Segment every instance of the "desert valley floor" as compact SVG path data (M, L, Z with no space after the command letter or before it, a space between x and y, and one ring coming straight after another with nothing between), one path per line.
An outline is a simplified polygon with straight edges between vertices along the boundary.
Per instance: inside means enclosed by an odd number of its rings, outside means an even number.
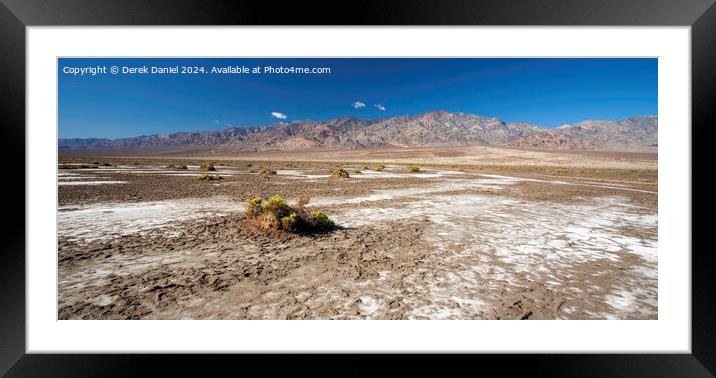
M505 149L493 160L480 157L477 149L469 154L418 150L408 153L259 155L236 158L221 156L170 158L60 156L58 180L58 319L657 319L657 154L525 152ZM307 207L324 210L339 227L337 231L310 235L266 235L241 223L246 199L276 194L292 201L305 193L312 198ZM200 163L213 160L222 180L197 181ZM350 178L331 178L328 174L337 163L350 173ZM276 171L275 176L249 172L266 167ZM408 164L418 164L421 172L410 172ZM167 168L171 165L187 165L186 169Z

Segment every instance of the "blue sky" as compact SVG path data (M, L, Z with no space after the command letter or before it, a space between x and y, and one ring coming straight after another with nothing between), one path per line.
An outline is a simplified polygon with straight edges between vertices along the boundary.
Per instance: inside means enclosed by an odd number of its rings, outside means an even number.
M116 59L61 58L58 65L58 113L60 138L113 138L187 131L215 130L305 119L323 120L345 116L371 119L415 114L438 109L497 117L508 122L527 122L549 127L591 119L622 119L632 116L657 114L657 58L546 59L445 58L395 59L254 59L242 58L200 59L154 58ZM331 74L164 74L110 74L110 66L190 66L205 67L206 73L211 67L242 66L329 67ZM74 75L66 72L71 68L105 66L108 70L106 74L90 75Z

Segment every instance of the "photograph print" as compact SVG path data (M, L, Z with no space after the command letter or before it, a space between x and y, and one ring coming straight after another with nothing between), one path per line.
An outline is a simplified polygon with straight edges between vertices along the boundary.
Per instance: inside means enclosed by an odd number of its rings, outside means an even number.
M57 262L58 319L342 319L603 320L658 319L658 58L58 58Z

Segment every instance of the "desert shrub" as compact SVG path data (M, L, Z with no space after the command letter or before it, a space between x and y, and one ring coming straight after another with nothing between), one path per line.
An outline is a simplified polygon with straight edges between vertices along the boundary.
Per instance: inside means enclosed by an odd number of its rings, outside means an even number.
M361 169L365 170L369 170L369 167L367 166L363 166L363 168Z
M188 169L186 165L176 165L175 168L181 170L186 170Z
M294 212L287 216L280 218L281 225L283 229L294 233L297 227L298 219L297 213Z
M251 163L247 163L246 162L245 167L251 167L254 165Z
M278 214L284 216L288 215L292 212L292 208L284 198L278 195L273 195L267 201L263 203L262 208L263 211L267 211Z
M99 161L95 160L94 160L90 163L93 165L99 165L100 163Z
M219 175L214 175L206 173L202 174L202 175L195 177L195 180L200 181L206 181L219 180L223 179L223 177Z
M362 173L361 170L357 169L355 169L351 171L354 172L352 173L358 174Z
M336 166L332 171L331 173L331 177L338 178L349 178L349 175L347 171L341 167L340 166Z
M263 201L261 197L255 197L255 198L248 200L247 201L247 206L246 211L247 215L256 215L261 213L262 209L262 201Z
M103 163L102 162L101 166L109 167L114 166L110 163L107 162Z
M210 171L215 171L216 169L213 163L209 162L208 162L200 164L200 168L201 170Z
M335 224L326 214L321 211L316 210L311 212L310 216L309 221L313 226L315 228L319 230L329 230L335 228Z
M269 231L274 230L284 231L294 233L300 233L323 232L335 229L336 225L326 214L320 211L315 211L309 212L304 209L304 205L308 203L310 199L307 195L302 195L292 207L282 196L274 195L267 200L257 197L247 200L246 205L245 222L260 229Z
M248 172L253 174L254 173L258 173L258 170L254 168L250 168Z
M420 167L412 165L408 167L409 171L413 173L417 173L421 172L421 171Z
M372 170L380 172L384 170L385 168L385 166L383 165L379 165L373 168L375 169Z
M276 171L269 168L263 168L260 172L261 175L276 175L277 173Z

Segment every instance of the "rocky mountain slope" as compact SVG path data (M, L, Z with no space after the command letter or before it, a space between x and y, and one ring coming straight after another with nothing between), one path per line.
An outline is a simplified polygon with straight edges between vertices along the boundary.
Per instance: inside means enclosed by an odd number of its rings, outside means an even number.
M658 116L646 116L629 118L621 121L586 121L572 125L563 125L558 128L545 131L519 139L510 143L510 146L523 148L568 150L573 149L598 149L623 150L658 148Z
M553 129L539 127L528 123L507 123L498 119L469 114L435 111L413 116L403 116L384 119L368 120L347 117L325 121L312 121L308 120L277 124L265 127L230 128L225 130L202 132L183 132L167 135L163 134L116 139L59 139L60 151L119 149L148 149L162 147L192 148L193 147L222 152L279 151L305 150L317 148L330 149L349 149L375 147L457 146L480 145L496 145L535 149L646 149L657 147L657 128L658 120L656 116L630 118L622 121L586 121Z

